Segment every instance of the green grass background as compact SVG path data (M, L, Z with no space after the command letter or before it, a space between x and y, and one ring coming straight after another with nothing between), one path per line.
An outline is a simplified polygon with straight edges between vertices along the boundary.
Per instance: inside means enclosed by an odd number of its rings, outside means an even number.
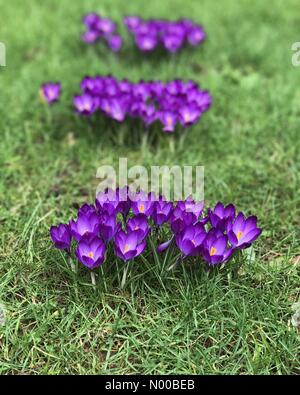
M299 374L299 333L290 323L292 304L299 299L299 183L300 69L291 65L291 43L300 40L300 14L297 0L277 1L141 0L128 1L120 0L87 1L47 0L42 1L0 0L1 15L0 40L7 46L7 67L0 68L0 240L0 302L6 309L6 324L0 327L0 373L5 374L157 373L254 374ZM205 196L208 206L219 200L236 203L239 209L257 215L264 231L250 255L246 253L241 271L235 277L226 269L207 274L199 262L184 265L171 274L161 277L159 265L138 261L124 290L120 290L113 259L99 272L97 292L91 287L87 271L82 270L77 277L70 271L62 255L50 246L48 230L50 225L70 218L77 204L93 199L97 184L96 169L103 164L117 165L119 157L128 157L129 165L205 165ZM193 79L213 95L213 106L189 132L183 146L170 151L169 136L161 134L157 143L141 149L136 126L111 127L102 120L89 124L72 113L71 100L84 74L106 73L136 81L140 79ZM191 17L205 26L207 41L194 51L183 51L174 57L141 56L126 39L126 49L118 57L106 50L96 51L80 42L82 14L94 10L119 22L125 14L138 14L144 17ZM63 84L62 100L49 113L38 99L39 85L46 80L60 80Z

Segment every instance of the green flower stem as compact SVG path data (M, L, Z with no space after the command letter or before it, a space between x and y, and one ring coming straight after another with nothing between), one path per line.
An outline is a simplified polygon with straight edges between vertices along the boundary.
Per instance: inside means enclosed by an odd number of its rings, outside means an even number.
M90 272L91 278L91 280L94 290L96 290L96 280L94 271L92 271Z
M167 270L168 271L174 270L176 268L183 262L184 258L181 254L176 260L174 264L170 266Z
M123 289L124 288L127 277L128 269L129 269L130 261L129 261L127 262L126 263L124 269L121 285L121 289Z
M72 258L71 253L68 252L68 256L67 260L69 265L70 265L72 272L77 273L77 269L75 264Z

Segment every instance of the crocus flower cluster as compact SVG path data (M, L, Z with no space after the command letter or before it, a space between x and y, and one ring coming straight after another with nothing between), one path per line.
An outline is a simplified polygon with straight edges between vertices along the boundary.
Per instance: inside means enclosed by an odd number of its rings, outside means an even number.
M199 45L205 38L205 33L202 26L194 23L189 19L183 19L176 21L170 21L157 19L144 20L136 16L128 16L124 18L124 23L129 31L134 37L135 42L137 46L141 51L146 52L152 51L159 46L163 46L168 52L173 53L177 52L180 49L187 43L193 46Z
M127 116L142 119L147 128L157 120L162 126L163 131L168 132L173 132L177 124L187 127L197 122L201 116L203 112L207 111L211 104L211 97L208 92L200 89L197 84L192 81L185 82L178 79L165 83L159 81L155 81L132 83L126 80L118 80L111 76L97 76L93 77L87 76L82 79L81 86L82 94L74 97L73 101L76 111L80 114L86 116L91 116L95 111L99 110L108 117L113 119L119 122L123 122Z
M42 84L40 88L40 93L41 99L45 102L49 104L53 104L54 102L58 101L61 93L61 83L59 82L47 82L43 84Z
M85 204L78 209L77 217L66 224L50 227L50 234L55 247L65 251L70 254L74 251L78 261L90 269L95 269L105 261L107 250L112 248L116 257L123 261L130 261L142 254L148 247L148 240L150 236L156 244L155 248L160 253L173 245L180 251L182 259L189 257L197 257L212 266L222 264L229 260L236 250L242 250L250 246L261 234L261 230L257 225L257 218L253 216L247 217L242 212L236 213L236 207L232 204L225 206L219 202L213 209L209 208L204 216L204 203L194 201L191 197L175 204L161 197L157 197L152 193L147 194L142 191L133 193L127 187L114 190L109 189L99 193L96 198L95 204ZM169 227L170 239L158 245L161 235L166 233L163 227Z
M83 17L83 22L87 30L82 34L82 40L88 44L93 44L101 40L105 41L107 45L113 52L117 52L121 49L123 41L121 36L116 33L116 24L110 19L101 17L95 13L89 13Z

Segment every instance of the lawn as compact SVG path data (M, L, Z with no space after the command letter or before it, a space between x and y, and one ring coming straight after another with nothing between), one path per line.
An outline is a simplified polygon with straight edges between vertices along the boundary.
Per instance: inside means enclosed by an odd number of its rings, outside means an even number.
M0 67L0 160L1 170L0 193L0 302L5 310L5 324L0 326L0 374L299 374L299 332L291 325L292 305L299 300L300 249L299 245L300 165L300 67L293 67L291 45L300 40L298 0L272 2L223 0L219 2L192 0L88 1L46 0L42 1L0 0L1 13L0 40L7 46L7 67ZM112 256L99 274L96 291L91 287L88 271L83 268L77 276L69 269L63 255L52 247L49 237L49 225L68 220L80 203L93 200L97 184L96 169L103 164L117 165L119 157L128 157L128 165L200 165L205 167L205 201L210 206L219 201L235 203L239 209L258 216L263 232L250 254L244 254L242 267L235 275L227 268L207 272L200 263L187 263L162 276L160 264L146 265L140 259L132 270L131 279L121 291ZM114 74L117 78L167 80L177 77L194 80L213 95L213 105L198 123L190 128L183 145L170 150L170 136L161 133L156 143L141 147L138 131L125 125L112 129L102 120L90 123L74 114L70 103L83 75ZM105 14L120 23L125 14L138 14L144 17L191 17L203 25L207 33L207 41L196 50L186 50L175 56L141 56L127 38L125 50L118 56L104 49L97 52L80 41L82 15L91 10ZM48 112L38 97L39 85L46 80L63 81L62 100Z

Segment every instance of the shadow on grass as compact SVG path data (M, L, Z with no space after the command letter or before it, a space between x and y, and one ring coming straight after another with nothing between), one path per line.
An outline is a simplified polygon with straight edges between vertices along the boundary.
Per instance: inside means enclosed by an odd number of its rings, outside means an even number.
M92 49L96 57L100 60L105 59L108 63L115 62L122 63L125 71L126 70L133 67L147 65L154 70L158 67L163 68L170 64L175 65L179 63L188 56L189 59L196 54L200 56L205 48L206 44L205 41L198 47L194 47L190 45L185 46L175 53L170 53L162 46L158 46L155 50L148 52L144 52L139 49L130 38L130 36L126 38L128 44L123 45L122 49L116 53L112 52L104 43L99 43L91 47L88 45L81 42L76 49L79 51L78 56L85 55ZM174 76L170 76L169 80L174 79ZM121 78L128 78L124 74Z
M183 146L184 141L187 133L190 128L184 129L181 125L177 125L173 133L167 133L162 130L162 126L158 120L147 129L140 119L127 119L122 123L113 120L98 112L91 117L84 117L74 113L70 107L70 113L67 115L61 112L56 112L54 109L50 119L42 113L40 120L42 130L47 132L47 136L55 141L64 141L71 132L77 140L84 140L93 147L100 145L107 149L124 148L127 150L138 150L140 149L148 151L154 150L155 151L159 148L167 149L171 153Z
M48 256L52 262L44 274L54 285L59 283L64 285L75 298L90 298L94 300L99 300L105 295L119 295L126 299L135 297L143 299L147 294L161 296L173 298L176 294L180 298L185 298L199 288L209 303L210 295L216 292L227 293L232 285L236 284L240 286L244 283L243 276L238 274L241 262L236 259L224 266L210 267L198 257L189 259L177 266L175 270L170 270L163 265L163 258L159 265L154 265L152 252L146 252L143 258L139 257L129 264L129 268L124 287L121 285L126 263L116 258L111 250L105 262L100 268L95 270L96 286L92 284L89 270L75 260L76 273L72 271L71 267L62 253L52 250Z

